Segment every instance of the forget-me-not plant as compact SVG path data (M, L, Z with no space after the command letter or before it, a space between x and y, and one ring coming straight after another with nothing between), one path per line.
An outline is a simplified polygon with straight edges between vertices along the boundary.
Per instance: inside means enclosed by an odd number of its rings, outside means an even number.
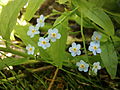
M92 40L98 42L100 41L101 37L100 33L99 33L95 31L94 32L92 36Z
M92 71L96 74L97 74L97 71L101 69L100 62L94 62L93 65Z
M87 72L89 67L89 64L88 64L82 60L79 61L81 62L77 62L76 65L77 67L78 65L78 70L81 71Z
M27 35L31 37L32 38L33 38L35 34L39 34L40 33L38 29L38 27L30 26L29 27L29 31L28 29Z
M96 55L96 53L101 53L100 44L101 43L97 42L93 41L95 42L90 42L90 46L89 46L88 50L93 52L94 55Z
M27 47L26 45L27 52L30 56L31 53L33 56L35 48L35 47L30 45L29 43Z
M39 39L38 46L40 46L44 49L47 49L45 48L50 47L49 39L47 38L40 37Z
M81 54L80 47L81 49L81 45L80 44L76 44L74 41L72 44L72 47L69 48L69 52L71 52L71 54L74 58L76 55L80 55Z
M49 29L48 32L48 39L49 39L53 42L57 41L56 40L56 39L60 39L61 35L62 34L58 33L58 29L54 28L55 29Z
M37 23L36 26L39 27L44 27L45 23L44 20L45 22L45 17L43 15L39 15L41 16L37 19Z

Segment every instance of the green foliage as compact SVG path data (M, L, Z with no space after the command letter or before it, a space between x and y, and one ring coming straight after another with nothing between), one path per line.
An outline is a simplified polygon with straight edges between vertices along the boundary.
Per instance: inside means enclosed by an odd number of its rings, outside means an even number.
M65 4L64 3L70 0L59 0L57 1L61 4Z
M27 58L22 58L18 59L12 58L4 58L6 59L1 60L3 59L0 59L0 69L1 71L4 67L18 65L23 64L29 61Z
M90 28L94 28L92 25L90 20L87 19L89 18L83 18L83 27ZM76 15L75 21L80 25L81 25L81 17L77 16Z
M24 19L29 20L27 21L31 20L31 19L34 15L36 11L37 11L40 6L45 0L29 0L28 3L28 7L27 5L26 11L24 15Z
M92 5L93 3L95 7L102 7L105 3L106 0L88 0Z
M101 46L102 52L100 55L101 55L101 58L103 63L111 77L113 80L115 78L117 70L117 66L118 62L117 55L115 49L113 45L114 44L109 41L108 41L104 43L103 42Z
M96 8L92 7L91 3L86 2L88 1L82 0L77 0L73 1L73 3L74 7L76 4L79 8L78 12L82 11L81 12L81 13L85 14L83 15L87 17L95 23L102 27L105 31L105 33L107 33L109 35L114 35L114 27L111 20L107 14L101 9L100 8ZM78 13L76 13L80 15L79 16L81 15Z
M0 0L0 35L2 35L3 39L0 39L0 57L7 56L5 52L10 52L14 56L0 59L0 69L4 72L3 68L9 66L13 66L20 65L20 69L22 68L22 70L16 70L5 71L8 75L10 71L10 77L0 71L0 76L2 76L0 79L0 84L1 84L0 88L4 89L33 89L31 90L38 89L39 87L43 90L48 88L49 81L56 81L55 85L53 88L57 89L63 84L63 89L71 90L72 89L91 89L95 88L104 89L100 79L104 79L101 74L106 73L105 69L98 70L98 78L96 73L91 70L94 66L93 63L100 62L100 66L106 69L111 78L112 79L116 79L117 74L116 76L117 70L119 75L119 69L117 69L120 60L119 56L120 56L118 52L120 51L119 45L120 39L119 35L120 13L119 14L120 9L119 0L58 0L49 5L50 0L4 0L9 1L8 3L3 0ZM28 36L27 33L30 26L36 26L36 20L40 13L36 13L39 9L43 3L49 8L44 11L45 19L45 23L46 22L44 27L39 27L38 31L40 31L40 34L37 34L33 37ZM57 31L61 34L61 38L56 40L56 42L49 41L51 46L49 48L45 49L38 45L39 38L42 37L47 38L48 34L48 30L51 28L53 29L55 28L59 30ZM100 43L101 53L97 52L97 55L93 55L94 53L89 52L88 49L91 39L91 34L94 30L101 32L102 39L100 39ZM69 48L72 42L76 42L76 44L82 44L80 50L82 52L81 55L73 57L69 52ZM85 73L81 72L78 72L78 67L76 66L76 62L80 62L78 61L82 60L89 64L89 71ZM54 80L48 79L53 77L53 70L46 71L45 67L46 68L49 63L52 68L55 66L60 69L60 76ZM35 47L34 55L28 55L26 48L25 47L29 44ZM17 42L15 43L10 41L11 31ZM108 85L112 87L106 89L116 89L117 83L115 86ZM23 49L24 53L13 49ZM39 73L33 73L40 70L45 72ZM64 12L58 12L61 8L65 10ZM21 24L21 21L25 21L26 25ZM89 75L91 71L95 75ZM26 8L22 8L27 4L28 5ZM29 76L24 79L23 79L24 76ZM1 47L2 45L8 47ZM43 69L39 68L43 66ZM106 78L106 82L108 82ZM16 80L13 82L11 81ZM18 23L17 21L18 18ZM15 47L13 48L10 47ZM18 56L23 56L21 57Z
M27 0L16 0L14 1L10 1L7 5L2 8L2 11L0 15L0 22L3 22L1 23L0 24L0 33L3 37L4 39L9 40L10 38L11 31L12 31L14 26L16 23L18 15L22 7L26 4Z
M62 37L58 40L55 42L51 43L51 46L48 52L50 53L50 55L52 58L54 62L57 66L62 67L62 63L65 59L66 55L65 54L65 50L67 38L67 34L68 36L67 31L68 21L66 20L61 23L57 26L56 25L61 21L59 20L61 20L67 15L65 14L64 14L58 18L55 22L53 26L54 27L55 25L57 29L58 29Z

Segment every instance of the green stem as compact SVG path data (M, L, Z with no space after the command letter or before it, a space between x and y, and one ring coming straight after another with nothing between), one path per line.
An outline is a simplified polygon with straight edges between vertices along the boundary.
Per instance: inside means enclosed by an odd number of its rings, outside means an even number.
M71 12L64 17L63 18L63 19L59 21L56 25L55 25L51 28L54 28L60 24L64 21L65 21L66 17L67 19L68 17L69 16L76 11L79 7L75 8L74 10L70 11Z
M85 37L83 31L83 15L81 11L81 32L83 43L84 48L87 61L88 61L88 56L86 48L85 39Z

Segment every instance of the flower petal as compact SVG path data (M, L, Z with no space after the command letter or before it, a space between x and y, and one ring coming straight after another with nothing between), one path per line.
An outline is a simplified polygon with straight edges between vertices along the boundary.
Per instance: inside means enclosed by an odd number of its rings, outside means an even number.
M78 68L79 71L83 71L83 68Z
M72 44L72 47L76 47L76 43L74 41Z
M57 34L57 39L60 39L61 35L62 34Z
M53 29L54 33L58 33L58 29L55 28Z
M72 52L71 53L71 54L74 58L76 55L76 53Z
M77 62L76 65L77 66L79 67L80 66L80 62Z
M52 38L51 41L54 42L57 40L54 38Z
M99 47L96 51L97 53L101 53L101 49Z
M79 49L77 52L77 55L80 55L81 53L81 51Z

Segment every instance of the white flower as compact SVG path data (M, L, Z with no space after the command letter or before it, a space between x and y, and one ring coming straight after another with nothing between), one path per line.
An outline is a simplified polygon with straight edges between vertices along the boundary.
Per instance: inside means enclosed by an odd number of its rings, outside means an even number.
M48 39L51 39L52 42L55 42L57 40L55 39L60 39L61 35L61 34L58 33L58 29L54 28L55 29L49 29L48 32Z
M77 67L78 65L78 70L81 71L87 72L88 70L89 64L88 64L82 60L79 61L81 62L77 62L76 65Z
M100 44L101 43L97 42L93 41L95 42L91 42L89 47L88 50L93 52L94 55L96 55L96 53L101 53Z
M95 30L92 36L92 40L94 41L98 41L98 43L101 38L101 35L97 32Z
M30 26L29 27L29 31L28 29L27 35L31 37L31 38L34 37L35 34L39 34L41 32L38 31L38 27Z
M13 66L9 66L4 68L4 69L8 70L12 70L13 68Z
M26 52L30 55L31 53L33 56L35 48L36 47L34 47L29 44L28 45L26 48L28 52Z
M100 62L96 62L94 63L93 64L92 72L93 70L96 75L97 73L97 71L101 69Z
M44 20L45 22L45 18L42 14L37 20L37 25L35 26L42 27L45 25Z
M71 54L73 57L77 55L80 55L81 54L80 47L81 49L81 45L80 44L76 44L74 41L72 44L72 47L69 48L69 52L71 52Z
M50 47L49 39L47 38L40 37L39 39L38 46L40 46L44 49L47 49L45 48Z

